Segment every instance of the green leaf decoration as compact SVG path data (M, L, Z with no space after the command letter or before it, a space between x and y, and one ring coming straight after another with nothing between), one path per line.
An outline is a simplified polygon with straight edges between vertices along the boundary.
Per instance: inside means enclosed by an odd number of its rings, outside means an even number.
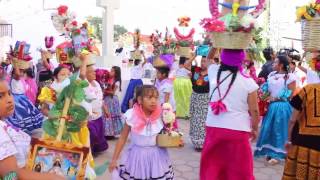
M86 120L88 116L88 113L84 107L77 105L72 105L69 109L68 115L69 114L73 120L74 121L81 122Z
M64 133L62 137L62 140L69 142L71 141L71 137L69 133Z
M53 120L46 120L45 122L44 120L42 127L44 131L44 132L53 137L57 136L57 126L55 125Z
M50 120L52 118L57 118L61 117L61 113L62 115L61 110L55 109L57 108L52 108L49 112L49 116Z
M82 102L85 98L85 93L83 89L84 88L82 88L79 86L78 86L74 88L74 92L72 97L75 101L80 102Z
M72 122L68 122L66 125L67 127L67 131L70 132L79 132L80 131L80 127L79 123Z
M87 81L81 80L78 85L82 88L85 88L89 86L89 83Z
M71 82L75 81L78 77L78 73L74 73L69 79L70 79L70 83Z

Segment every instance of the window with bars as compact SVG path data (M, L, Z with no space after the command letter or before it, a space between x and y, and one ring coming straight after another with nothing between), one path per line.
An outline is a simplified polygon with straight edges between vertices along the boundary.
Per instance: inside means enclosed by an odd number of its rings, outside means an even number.
M2 37L7 36L12 37L12 30L13 32L12 28L12 24L0 24L0 37Z

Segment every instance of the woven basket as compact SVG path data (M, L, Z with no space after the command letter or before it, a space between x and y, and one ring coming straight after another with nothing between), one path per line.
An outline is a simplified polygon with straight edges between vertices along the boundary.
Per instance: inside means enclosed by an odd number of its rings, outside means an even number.
M158 134L157 137L157 144L159 147L174 148L183 147L183 145L182 136L171 136L168 134Z
M320 18L314 18L316 19L308 20L302 20L301 24L302 30L301 29L302 37L302 44L303 48L305 51L309 51L320 50Z
M189 47L180 47L178 48L176 54L177 52L177 55L189 58L191 55L192 49Z
M17 58L13 58L12 62L13 60L13 65L15 68L22 69L28 69L30 66L30 62L28 61L21 60Z
M223 33L216 32L212 32L211 36L213 45L213 47L225 49L247 49L252 41L253 39L253 37L251 33L235 32L221 32Z

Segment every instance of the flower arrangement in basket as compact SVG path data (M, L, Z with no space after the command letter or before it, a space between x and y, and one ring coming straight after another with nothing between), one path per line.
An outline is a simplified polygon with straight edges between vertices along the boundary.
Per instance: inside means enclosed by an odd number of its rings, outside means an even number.
M220 3L216 0L209 0L209 5L212 16L211 18L204 18L200 23L207 33L211 33L212 42L214 47L228 49L246 49L252 41L252 34L257 28L256 18L263 12L265 5L265 0L259 0L259 4L256 6L249 6L249 0L226 0L222 3ZM218 9L218 4L222 5L222 12L220 13ZM247 13L247 11L254 8L255 9L251 13Z
M31 66L30 65L32 58L30 55L29 51L30 49L30 45L23 41L17 41L14 48L11 45L10 47L10 51L8 54L8 58L12 60L12 63L15 68L23 69L27 69Z
M162 33L157 30L156 29L155 33L152 33L150 37L150 41L152 42L153 48L154 48L153 53L156 56L158 56L162 54L174 54L176 47L176 43L175 41L170 34L168 29L167 27L164 35L164 37Z
M193 28L191 29L187 35L184 35L179 32L178 28L175 27L174 29L174 33L177 40L176 47L177 45L177 53L179 56L190 57L192 51L194 47L194 44L193 37L195 33L195 29ZM188 26L189 28L189 23L191 20L191 18L189 17L184 17L186 16L178 18L179 26L183 28L184 31Z
M157 136L157 145L161 147L167 147L171 148L176 147L183 147L184 143L183 142L182 135L183 134L174 129L174 125L176 118L171 105L168 103L164 103L162 106L162 118L165 125L165 127L163 131Z
M93 29L87 22L80 24L76 21L76 17L75 13L69 11L67 6L62 5L57 8L57 11L52 14L51 17L53 25L58 32L65 36L67 41L57 46L57 58L60 63L68 63L73 62L76 66L80 66L81 62L78 57L81 53L88 54L94 54L98 55L99 53L98 49L95 47L93 39L94 35L93 34Z
M297 8L296 14L298 23L299 22L301 22L302 42L303 50L313 52L311 51L319 50L320 44L320 0L318 0L313 3Z

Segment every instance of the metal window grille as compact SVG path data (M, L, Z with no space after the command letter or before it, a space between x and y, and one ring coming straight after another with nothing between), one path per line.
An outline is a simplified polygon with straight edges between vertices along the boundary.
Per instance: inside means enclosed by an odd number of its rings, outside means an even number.
M12 24L0 24L0 37L2 37L7 36L12 37L12 33L13 29L12 28Z

